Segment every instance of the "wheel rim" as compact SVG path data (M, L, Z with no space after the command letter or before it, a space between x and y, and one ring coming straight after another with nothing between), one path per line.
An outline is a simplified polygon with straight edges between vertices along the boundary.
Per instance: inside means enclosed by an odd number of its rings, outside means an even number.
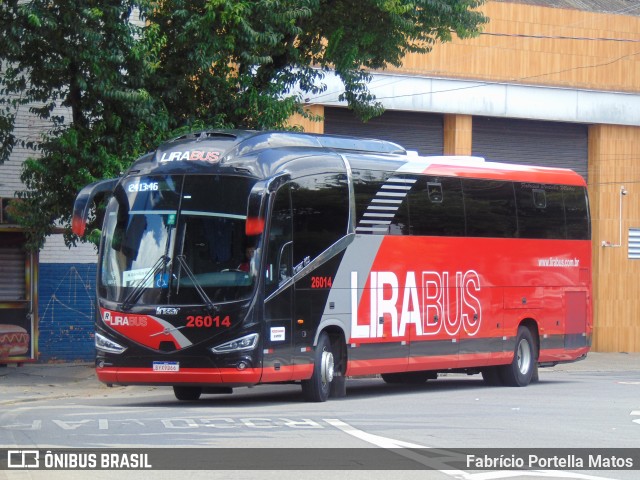
M334 374L334 361L333 354L329 351L323 351L322 355L321 364L321 378L323 385L327 385L333 380Z
M527 374L530 368L531 364L531 359L532 355L531 348L528 342L522 339L518 345L517 353L517 364L519 372L523 375Z

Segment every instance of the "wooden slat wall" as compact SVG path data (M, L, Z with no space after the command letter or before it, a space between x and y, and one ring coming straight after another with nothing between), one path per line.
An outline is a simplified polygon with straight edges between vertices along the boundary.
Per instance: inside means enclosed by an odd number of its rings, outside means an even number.
M444 116L444 155L472 155L472 127L473 117L470 115L455 115L449 114Z
M401 69L390 68L386 71L399 71L409 74L504 81L515 83L566 86L577 88L619 91L640 91L640 43L590 40L543 39L481 35L474 39L461 40L455 37L452 42L436 45L428 55L408 55ZM517 34L572 37L629 39L640 41L640 17L595 13L575 10L488 1L481 10L491 19L484 29L485 33Z
M288 122L289 126L301 127L304 132L321 134L324 133L324 122L306 118L301 115L297 114L290 118ZM324 113L324 106L320 105L312 105L306 108L311 115L323 117Z
M640 227L640 127L593 125L589 131L589 191L593 224L594 322L595 326L594 349L598 351L629 352L640 352L640 260L627 259L628 231L629 227ZM622 200L622 242L619 227L620 190L623 185L628 193ZM601 247L602 241L614 244L622 243L620 247Z

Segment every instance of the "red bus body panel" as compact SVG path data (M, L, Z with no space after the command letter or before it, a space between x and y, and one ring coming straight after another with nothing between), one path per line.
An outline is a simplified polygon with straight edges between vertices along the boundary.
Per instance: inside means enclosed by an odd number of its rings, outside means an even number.
M370 272L357 272L369 276L358 303L357 320L352 315L352 337L348 342L355 348L368 344L405 344L408 358L350 362L348 374L356 375L407 370L441 370L511 363L513 356L511 345L522 322L529 320L535 325L540 339L539 362L554 362L576 360L588 352L588 345L570 349L548 347L555 345L567 335L590 337L592 332L590 299L591 246L589 241L388 236L383 239ZM446 355L413 355L412 350L428 351L430 344L440 346L444 343L459 352ZM360 238L364 245L353 250L366 249L366 238Z

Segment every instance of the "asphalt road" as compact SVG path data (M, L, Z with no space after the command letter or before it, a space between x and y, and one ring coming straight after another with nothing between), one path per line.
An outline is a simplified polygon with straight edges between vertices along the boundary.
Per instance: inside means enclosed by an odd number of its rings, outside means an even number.
M389 385L376 378L348 380L347 397L319 404L304 402L298 386L288 385L237 389L232 395L209 395L194 403L178 402L169 387L107 387L97 382L90 365L29 365L0 369L0 445L9 448L84 448L90 450L125 447L141 453L146 447L165 448L165 457L153 461L175 461L181 470L197 469L204 451L208 460L226 450L227 469L215 473L209 464L190 473L189 478L291 478L297 477L326 478L430 478L477 480L507 478L639 479L640 463L633 471L540 468L525 472L511 472L503 468L482 471L458 469L456 463L447 463L452 449L491 449L508 456L514 447L517 455L535 453L547 455L577 447L579 453L597 453L606 448L630 448L637 452L640 445L640 354L592 354L584 361L541 370L540 382L525 388L487 387L478 376L450 375L418 387ZM45 478L86 478L87 471L0 471L0 479ZM126 471L127 478L174 478L167 470ZM336 470L296 471L303 462L314 462ZM258 472L243 468L252 457L266 463L266 470ZM113 472L93 471L90 478L113 478ZM433 470L410 470L417 463L432 464ZM187 448L179 458L172 458L177 448ZM398 465L402 472L384 470Z

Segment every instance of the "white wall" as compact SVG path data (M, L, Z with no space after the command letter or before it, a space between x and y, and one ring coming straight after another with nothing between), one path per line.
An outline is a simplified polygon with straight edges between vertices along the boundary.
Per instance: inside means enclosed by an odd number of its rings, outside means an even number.
M45 245L40 254L40 263L96 263L97 259L97 251L93 244L80 244L76 247L68 248L64 243L63 235L57 234L47 237Z

